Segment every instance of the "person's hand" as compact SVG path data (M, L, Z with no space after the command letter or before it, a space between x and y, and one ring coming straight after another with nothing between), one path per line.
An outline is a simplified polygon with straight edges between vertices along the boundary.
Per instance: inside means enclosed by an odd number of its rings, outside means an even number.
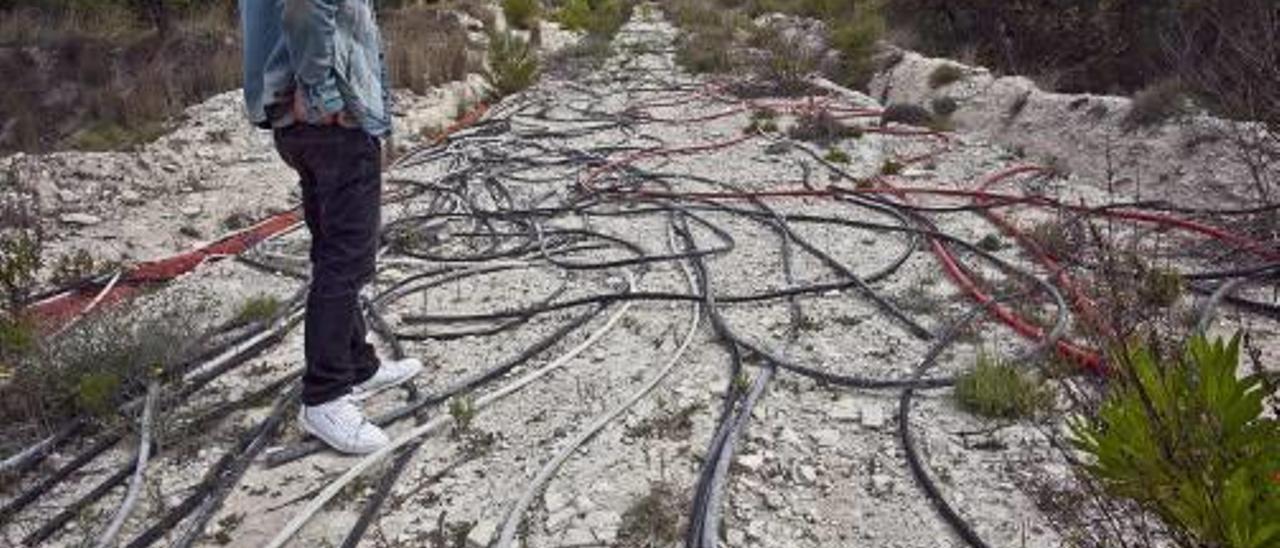
M308 118L307 102L304 94L301 88L296 88L293 96L292 107L292 111L295 121L300 122L306 122ZM337 124L339 120L339 113L334 113L328 115L319 122L319 125L327 126Z

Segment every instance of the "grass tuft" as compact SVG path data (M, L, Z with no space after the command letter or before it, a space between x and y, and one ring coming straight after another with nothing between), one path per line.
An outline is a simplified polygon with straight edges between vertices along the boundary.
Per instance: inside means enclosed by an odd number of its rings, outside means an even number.
M1034 379L1011 364L1004 363L982 352L978 357L974 367L960 376L956 382L954 394L959 405L967 411L984 417L1014 419L1034 417L1044 412L1052 405L1053 399L1052 393L1041 381Z
M649 492L632 503L622 515L622 521L617 534L617 546L624 548L646 548L672 545L680 541L684 527L684 510L687 503L674 486L662 482L651 484Z
M959 81L965 79L965 71L960 67L949 63L945 63L936 67L928 76L928 83L931 88L936 89L941 88Z
M541 7L537 0L502 0L501 5L505 19L512 27L524 30L530 30L536 26L541 12Z
M267 321L279 314L282 304L276 296L266 295L259 295L247 299L242 303L231 321L231 325L242 326Z
M488 79L496 92L503 97L517 93L533 85L538 79L540 68L538 59L528 42L511 32L500 33L496 32L490 34L488 58L489 64Z

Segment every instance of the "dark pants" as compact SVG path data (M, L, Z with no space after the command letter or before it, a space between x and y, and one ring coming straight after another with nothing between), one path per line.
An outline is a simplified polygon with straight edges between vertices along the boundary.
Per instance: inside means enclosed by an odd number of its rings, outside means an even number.
M305 370L301 400L307 405L318 405L348 394L352 386L370 378L378 369L378 360L371 345L366 342L366 327L359 303L359 290L373 277L379 236L381 190L381 141L359 129L299 124L274 131L277 151L287 164L299 173L305 219L312 238L311 247L312 279L307 298L305 322Z

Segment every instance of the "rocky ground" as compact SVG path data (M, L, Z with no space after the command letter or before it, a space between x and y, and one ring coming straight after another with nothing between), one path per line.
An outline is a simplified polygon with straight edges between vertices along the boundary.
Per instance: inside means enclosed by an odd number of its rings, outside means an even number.
M729 372L730 354L695 303L640 301L614 304L515 370L473 390L468 401L486 401L465 429L453 425L431 432L407 462L361 546L487 546L496 540L516 501L542 467L601 417L638 396L638 400L570 454L528 509L518 538L524 547L642 545L636 527L680 530L726 396L756 381L765 387L735 450L724 491L722 546L964 546L909 474L899 434L899 390L846 389L782 370L766 386L758 359L738 379ZM416 214L456 213L432 233L432 252L458 258L476 252L474 211L546 209L532 218L541 231L587 230L639 246L647 256L675 250L669 211L645 212L639 199L566 207L582 196L582 184L616 184L599 165L654 147L671 150L732 141L714 150L636 158L629 164L648 173L670 174L668 190L714 192L724 188L688 174L754 191L838 181L837 168L858 179L882 173L887 162L931 153L931 159L902 168L895 184L959 189L1022 160L987 136L962 132L948 138L867 134L821 146L784 139L796 103L778 99L780 133L743 134L752 114L705 79L689 76L675 66L669 49L675 30L645 11L620 33L611 57L574 81L548 75L538 86L495 107L487 125L440 148L406 155L387 175L389 190L420 193L386 207L387 226L408 226ZM185 126L135 154L61 154L7 158L7 165L33 180L60 225L54 232L57 249L91 248L98 257L126 261L171 254L225 231L236 217L257 218L296 204L293 177L276 158L267 135L244 125L234 92L191 108ZM990 546L1060 546L1071 533L1048 494L1073 486L1073 472L1052 442L1062 431L1060 412L1038 421L991 421L962 412L948 388L919 391L908 421L926 467L947 501ZM785 299L720 306L725 323L744 340L808 368L883 381L907 377L931 347L857 291L844 288L798 298L799 316ZM401 334L422 333L408 315L481 313L621 291L630 280L643 292L694 293L687 260L579 269L571 265L630 257L615 244L547 259L535 253L515 254L521 263L462 264L488 270L385 303L384 315ZM204 546L264 546L326 486L361 459L323 452L273 468L259 458L237 481L198 542ZM847 279L811 254L796 252L787 274L783 245L768 225L728 211L705 210L698 215L730 236L735 247L707 258L707 282L717 295L738 295ZM121 538L130 539L183 500L210 466L271 411L270 400L230 416L196 440L165 440L147 475L146 496ZM581 307L545 313L500 334L405 340L406 351L430 364L417 388L432 394L505 361L581 314ZM207 301L211 319L230 316L246 297L263 293L287 300L302 283L230 260L205 266L139 302ZM920 250L870 287L935 334L972 309L969 299L947 281L932 255ZM795 235L867 277L891 265L913 242L901 234L858 227L792 222ZM242 396L301 368L301 329L292 329L281 342L167 412L174 418ZM339 546L388 466L381 462L333 498L300 531L292 546ZM134 442L129 438L19 515L0 536L13 544L129 459ZM930 375L953 375L972 365L978 352L1012 356L1030 344L997 322L989 321L944 352ZM893 225L893 216L820 198L787 198L769 202L779 213L839 217ZM1069 201L1107 202L1125 198L1077 173L1020 183ZM118 488L47 542L52 546L78 546L92 538L119 502ZM443 263L406 256L392 246L384 255L375 289L386 289ZM307 235L298 230L263 245L256 256L283 269L303 266ZM1214 332L1251 328L1275 364L1275 322L1225 309ZM998 231L979 214L931 214L941 231L972 242ZM265 456L303 442L291 408ZM559 368L491 404L488 398L549 363ZM375 414L402 406L406 394L392 391L365 404ZM879 106L871 97L844 92L834 104L848 108ZM694 226L691 237L702 249L724 244L714 231ZM1005 245L997 256L1031 269L1014 245ZM38 480L38 474L2 491L1 503ZM642 500L677 510L641 517ZM50 457L45 471L69 460L75 446ZM421 421L460 415L438 404ZM395 438L416 426L406 419L388 429ZM439 330L490 326L485 322L457 322ZM1196 302L1189 295L1177 306L1194 313ZM849 161L825 163L836 149ZM994 269L973 267L998 282ZM931 206L957 203L920 198Z

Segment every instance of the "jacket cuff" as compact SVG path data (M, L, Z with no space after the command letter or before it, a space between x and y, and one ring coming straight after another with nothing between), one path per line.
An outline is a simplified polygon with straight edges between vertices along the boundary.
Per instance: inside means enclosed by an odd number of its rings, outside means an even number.
M307 99L307 123L318 124L331 115L341 112L345 105L337 86L336 80L331 77L321 84L313 86L302 85Z

